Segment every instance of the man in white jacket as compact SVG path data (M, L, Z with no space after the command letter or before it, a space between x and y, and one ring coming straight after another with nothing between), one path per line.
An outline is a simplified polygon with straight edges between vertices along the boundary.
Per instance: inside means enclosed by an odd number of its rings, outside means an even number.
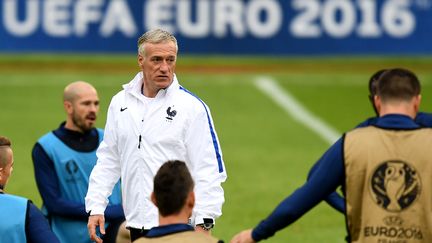
M209 109L205 103L178 83L175 72L178 47L176 39L172 34L159 29L148 31L138 39L138 63L142 71L137 74L133 80L123 86L123 90L114 96L109 107L104 139L97 151L98 161L91 174L88 191L85 201L86 211L90 214L88 224L90 238L97 242L102 242L96 234L96 227L104 224L104 211L114 185L121 178L122 197L127 226L130 230L132 241L144 235L153 227L158 226L158 211L150 199L153 186L153 177L164 162L170 160L181 160L186 162L195 182L196 204L190 221L196 230L208 232L213 226L216 218L222 214L221 210L224 199L224 192L221 184L227 177L221 151ZM102 235L104 227L100 227Z

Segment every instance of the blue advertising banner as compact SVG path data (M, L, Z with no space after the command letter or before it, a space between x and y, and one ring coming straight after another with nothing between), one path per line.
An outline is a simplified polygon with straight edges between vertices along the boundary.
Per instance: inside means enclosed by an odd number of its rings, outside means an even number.
M262 54L285 55L324 54L432 54L432 0L245 0L2 0L0 4L0 51L23 51L114 52L135 52L137 38L148 29L159 28L165 29L175 34L179 42L180 52L194 54Z

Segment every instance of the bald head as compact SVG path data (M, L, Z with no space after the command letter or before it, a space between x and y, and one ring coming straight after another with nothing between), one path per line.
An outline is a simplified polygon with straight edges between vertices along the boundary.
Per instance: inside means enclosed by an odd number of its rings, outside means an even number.
M63 97L63 101L65 101L74 102L79 95L84 93L93 92L97 94L97 92L95 88L90 84L84 81L77 81L72 83L71 83L65 87Z
M97 92L95 88L90 84L86 82L82 81L77 81L72 83L65 87L64 91L63 100L64 106L67 116L65 127L68 129L84 133L91 130L96 122L97 116L99 109L99 100Z

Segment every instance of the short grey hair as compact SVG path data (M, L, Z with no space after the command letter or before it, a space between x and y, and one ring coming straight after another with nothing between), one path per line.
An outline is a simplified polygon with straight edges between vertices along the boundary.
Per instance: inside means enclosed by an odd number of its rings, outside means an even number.
M145 56L145 43L157 44L161 43L165 43L170 41L174 43L176 47L176 51L178 51L178 47L176 38L170 32L160 29L153 29L155 30L150 30L144 33L138 40L138 54L143 54L141 55Z

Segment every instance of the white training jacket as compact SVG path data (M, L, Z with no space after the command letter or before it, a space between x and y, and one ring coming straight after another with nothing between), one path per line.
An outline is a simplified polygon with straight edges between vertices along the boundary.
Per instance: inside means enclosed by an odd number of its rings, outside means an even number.
M195 182L195 190L196 202L193 215L191 219L194 224L203 223L203 218L217 218L222 214L221 209L224 202L224 193L221 183L225 181L227 176L218 139L209 110L205 103L193 94L179 85L176 76L168 88L159 91L155 98L151 99L147 98L141 94L141 89L143 76L140 71L129 84L123 85L123 90L113 97L109 107L105 129L104 138L97 151L98 161L90 176L88 191L85 200L86 211L92 215L103 214L107 205L109 196L116 182L121 178L122 198L124 210L128 227L149 229L159 225L157 208L152 204L150 197L153 187L153 178L162 164L169 160L180 160L185 161Z

